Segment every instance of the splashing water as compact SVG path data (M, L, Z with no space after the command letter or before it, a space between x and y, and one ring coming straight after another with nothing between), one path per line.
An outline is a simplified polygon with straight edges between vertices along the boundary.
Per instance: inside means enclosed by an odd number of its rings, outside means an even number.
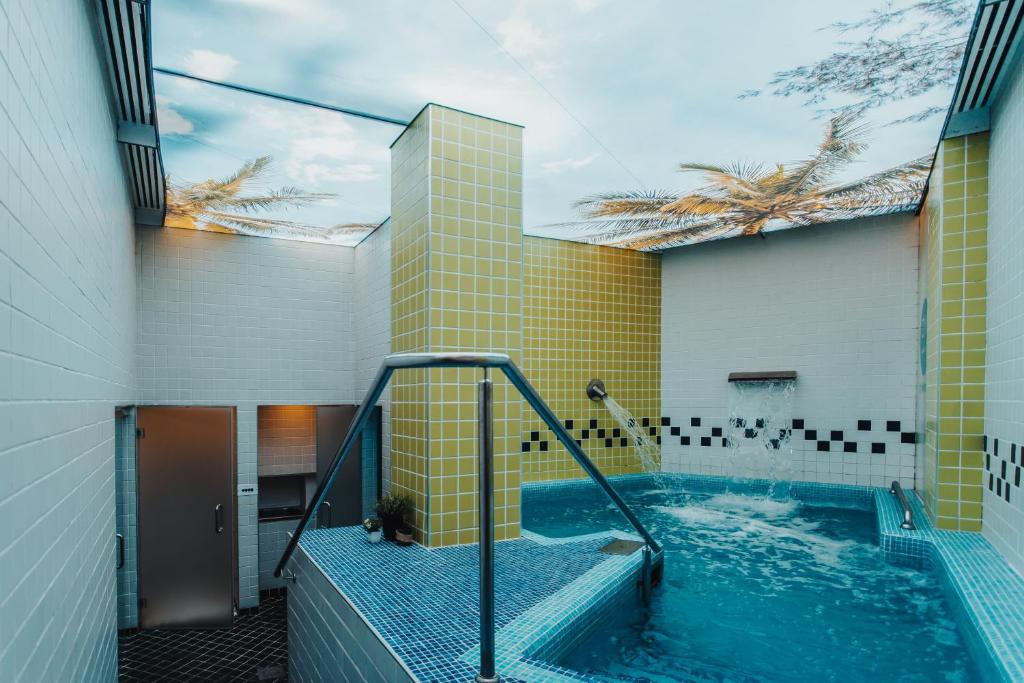
M603 401L604 404L613 417L628 435L645 473L658 474L661 470L661 456L660 447L656 442L654 438L645 433L643 428L631 413L620 405L610 396L606 396Z
M803 501L770 499L714 490L687 490L667 477L665 485L655 485L645 476L617 484L620 494L662 544L665 552L664 574L648 608L629 602L607 609L607 617L584 631L556 662L601 681L667 683L848 683L873 681L980 683L981 679L939 578L930 568L919 570L887 564L878 546L874 512L868 504L822 507ZM616 528L625 531L631 528L607 502L599 487L573 489L572 506L558 490L539 488L525 489L522 500L523 528L551 537L564 537ZM893 647L893 633L915 646L906 648Z
M791 381L771 382L734 382L730 399L727 444L729 451L728 473L732 478L769 479L768 498L788 498L793 475L793 451L790 444L792 406L795 383Z

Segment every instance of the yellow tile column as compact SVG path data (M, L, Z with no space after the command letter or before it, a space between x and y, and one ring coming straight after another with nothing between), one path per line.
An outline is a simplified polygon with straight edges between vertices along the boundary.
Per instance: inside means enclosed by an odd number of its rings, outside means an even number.
M985 358L988 182L988 133L981 133L942 141L923 217L923 265L927 269L926 316L925 429L921 490L928 511L939 528L977 531L981 529Z
M522 217L522 127L432 104L425 107L393 145L392 346L394 351L487 351L507 353L518 363L521 355ZM481 370L435 370L396 377L393 398L392 474L396 488L412 493L416 501L417 539L430 546L475 542L477 537L476 382L483 375ZM520 432L521 401L502 376L491 374L495 382L495 516L497 540L519 536Z

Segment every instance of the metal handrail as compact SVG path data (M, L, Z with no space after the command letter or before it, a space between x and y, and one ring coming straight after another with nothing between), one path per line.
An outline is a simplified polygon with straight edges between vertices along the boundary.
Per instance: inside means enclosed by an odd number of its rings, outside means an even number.
M619 509L654 553L661 553L661 547L568 432L507 354L441 352L437 353L403 353L390 355L385 358L363 402L359 405L348 432L328 470L328 475L323 478L287 546L273 574L280 577L311 517L333 483L343 461L364 429L375 406L394 371L400 369L480 367L485 368L500 368L589 476L597 483Z
M364 400L359 406L343 441L290 539L273 573L277 578L281 576L311 518L333 483L343 462L366 426L375 406L394 371L400 369L449 368L477 367L486 369L479 391L479 427L481 470L480 514L481 602L481 671L477 681L497 680L494 671L493 527L490 474L492 470L492 391L486 368L499 368L522 395L583 469L599 486L618 508L646 543L644 580L650 582L650 564L662 562L662 550L660 546L543 400L507 354L443 352L439 353L402 353L386 356ZM645 583L644 590L645 596L649 594L650 586Z
M915 531L916 527L913 521L913 512L905 493L902 488L899 482L894 480L891 485L890 489L890 493L896 496L903 510L903 520L900 525L902 529Z

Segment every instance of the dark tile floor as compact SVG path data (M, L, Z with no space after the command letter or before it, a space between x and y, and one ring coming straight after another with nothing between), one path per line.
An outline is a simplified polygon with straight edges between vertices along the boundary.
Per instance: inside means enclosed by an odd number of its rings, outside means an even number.
M282 593L261 596L261 608L240 614L230 629L208 630L165 630L157 629L126 634L119 637L119 683L196 682L208 683L235 682L283 683L287 682L287 623L286 594Z

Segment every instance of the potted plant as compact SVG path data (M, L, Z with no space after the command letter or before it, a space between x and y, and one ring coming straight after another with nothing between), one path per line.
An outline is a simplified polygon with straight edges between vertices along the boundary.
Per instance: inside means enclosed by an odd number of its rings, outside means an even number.
M400 545L407 546L413 544L413 528L404 523L396 529L395 536L395 542Z
M368 518L363 521L363 526L367 533L368 543L379 543L381 539L381 520L376 518Z
M376 504L376 513L382 522L384 538L388 540L395 540L395 533L398 527L405 525L405 518L412 508L411 500L407 495L391 493L382 497Z

